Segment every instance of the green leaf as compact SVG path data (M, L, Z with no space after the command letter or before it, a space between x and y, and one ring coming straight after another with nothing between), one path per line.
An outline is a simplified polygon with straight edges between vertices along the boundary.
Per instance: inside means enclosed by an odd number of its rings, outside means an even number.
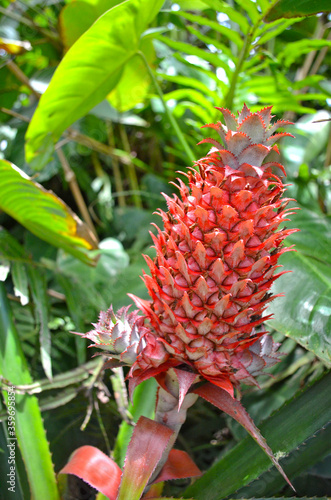
M324 47L331 47L331 40L318 39L312 40L307 39L303 39L298 41L286 44L285 49L280 53L278 55L279 60L283 62L287 68L288 67L295 62L296 62L299 57L303 55L311 52L314 50L318 50Z
M193 88L198 90L202 92L204 96L209 95L213 100L216 97L215 90L211 90L207 85L195 78L179 75L170 75L163 73L157 73L157 76L161 77L165 80L176 83L178 85L182 86L186 88Z
M243 10L245 10L253 23L253 24L257 23L258 20L260 16L260 14L257 9L254 1L250 0L236 0L236 3L241 6Z
M288 223L287 227L300 227L301 231L287 238L287 244L295 244L296 251L287 253L281 257L280 262L286 269L293 271L276 281L273 287L273 292L286 295L275 299L268 309L268 314L273 312L274 318L268 321L271 326L282 333L294 339L305 348L310 350L330 367L331 363L331 341L329 333L331 328L331 257L330 248L331 226L329 219L302 208L293 218L293 222Z
M144 62L140 55L134 55L131 59L125 66L122 76L118 84L114 89L107 97L108 102L116 109L121 112L126 112L145 100L151 83L151 79ZM148 38L142 38L140 45L140 49L144 54L147 61L152 65L155 59L155 51L153 45L152 39Z
M325 377L299 395L289 403L285 405L268 419L260 425L260 430L277 457L281 458L293 451L315 433L324 427L331 420L331 393L330 389L331 373L328 373ZM184 498L192 496L198 500L220 500L234 493L239 488L247 484L258 477L269 469L269 460L254 442L251 437L247 437L223 456L202 478L198 480L184 492ZM318 408L318 411L312 411L312 408Z
M71 211L69 207L52 192L46 190L40 185L29 179L25 173L7 161L0 160L0 208L15 219L35 235L53 245L61 248L87 263L93 264L93 260L84 249L92 249L98 247L94 236L88 227Z
M171 99L178 100L185 98L196 104L198 104L203 110L209 114L209 123L213 118L216 112L218 113L215 109L213 105L202 93L192 89L186 88L178 89L171 92L167 93L164 97L167 101Z
M22 305L23 306L29 303L28 283L26 269L24 264L18 262L14 262L11 268L13 284L14 284L14 290L15 296L19 297Z
M72 46L81 35L90 28L93 23L103 14L108 10L121 3L124 0L99 0L91 2L87 1L78 1L72 2L64 6L59 15L59 29L63 44L67 50Z
M257 43L260 46L264 44L268 41L275 38L293 24L300 21L302 19L300 18L296 19L286 20L278 20L271 24L267 25L263 25L258 32L258 35L261 36Z
M65 49L68 50L85 31L90 28L93 22L99 17L97 11L94 6L84 1L75 1L77 2L72 2L64 6L59 15L59 30Z
M232 71L228 65L223 61L220 58L217 54L210 53L204 50L184 42L177 42L162 36L159 36L158 39L170 47L185 54L192 55L199 57L203 61L207 61L211 64L217 68L222 67L230 78L232 74Z
M207 45L212 45L222 53L226 55L227 57L233 61L236 59L230 48L228 47L223 43L222 43L215 39L210 37L203 34L198 30L194 28L191 26L187 26L188 31L192 34L196 36L196 37Z
M218 33L222 35L227 39L231 41L237 45L238 49L241 49L243 45L243 41L241 36L234 30L222 25L215 21L212 21L205 17L200 16L182 11L177 11L172 13L198 24L202 26L207 26L213 29Z
M22 394L15 394L15 409L16 437L25 465L31 491L31 498L42 498L50 500L59 500L59 496L49 448L37 399L34 395ZM0 282L0 375L14 385L30 384L32 381L13 320L4 285ZM2 392L7 406L9 400L7 391L2 388Z
M330 4L329 0L279 0L267 13L264 19L268 22L273 21L280 18L289 18L313 15L322 12L330 12Z
M4 228L0 227L0 258L7 258L11 260L30 260L24 249L14 237L7 231ZM0 167L1 169L1 162Z
M125 64L140 50L140 36L156 15L163 4L163 0L157 0L153 2L149 0L127 0L104 14L85 32L69 50L56 70L48 88L41 98L26 135L26 156L28 161L38 158L42 152L45 139L53 142L57 141L65 129L75 121L83 116L107 96L120 80ZM40 162L39 167L44 166Z
M48 303L46 281L44 273L32 266L29 266L28 270L29 282L35 307L35 315L37 323L40 327L40 331L39 335L40 343L41 360L43 368L47 377L51 380L52 376L51 349L51 338L50 331L48 327Z

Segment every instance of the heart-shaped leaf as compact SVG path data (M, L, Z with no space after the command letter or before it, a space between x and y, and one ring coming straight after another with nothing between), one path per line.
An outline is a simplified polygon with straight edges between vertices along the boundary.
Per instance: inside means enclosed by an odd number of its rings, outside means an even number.
M26 136L26 153L27 161L34 161L34 168L42 168L48 160L50 153L49 145L58 140L64 130L75 121L83 116L105 98L115 87L120 80L125 66L140 50L141 36L163 4L163 0L128 0L111 9L99 18L77 41L68 51L55 72L48 88L41 98L39 104L30 124Z

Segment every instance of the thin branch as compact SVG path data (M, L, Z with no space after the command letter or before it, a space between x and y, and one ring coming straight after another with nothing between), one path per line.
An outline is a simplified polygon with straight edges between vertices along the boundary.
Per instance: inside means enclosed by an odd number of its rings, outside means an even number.
M157 81L157 79L146 58L143 52L139 51L137 53L143 60L152 80L156 90L159 96L164 108L166 114L175 132L177 137L183 148L189 160L194 163L195 161L195 157L191 149L179 127L176 120L173 115L164 98L163 93Z
M115 185L117 193L119 193L118 197L119 207L126 207L126 202L125 197L121 193L124 191L123 186L120 169L119 168L119 162L117 157L113 155L112 160L112 165L114 177ZM107 129L109 146L112 148L115 148L113 129L111 121L107 121L106 124Z
M90 215L78 184L76 176L74 172L71 168L68 161L61 148L56 150L64 172L65 178L69 185L71 191L81 214L83 218L98 241L97 233Z
M141 198L139 194L139 186L135 168L132 162L131 162L126 166L126 170L129 181L130 187L132 191L137 192L133 196L134 205L138 208L142 208L142 203ZM124 149L130 158L131 153L129 141L124 126L120 122L119 128L122 144Z
M16 63L11 60L9 60L6 64L8 68L16 77L19 81L20 81L31 90L32 94L38 99L40 98L41 94L35 90L31 84L29 79L28 78L21 70L16 64Z
M19 119L25 122L30 123L31 120L27 117L21 114L9 109L2 107L0 108L0 112L2 112L9 115Z

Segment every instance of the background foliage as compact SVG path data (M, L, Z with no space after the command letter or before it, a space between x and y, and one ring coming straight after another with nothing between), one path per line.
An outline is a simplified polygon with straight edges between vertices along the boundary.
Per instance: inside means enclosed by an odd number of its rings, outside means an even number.
M166 207L160 192L173 193L169 182L207 152L205 145L196 146L208 133L201 126L221 119L215 106L228 106L234 113L245 103L253 110L272 104L275 116L296 122L288 129L297 139L285 138L279 147L288 175L288 196L296 199L301 210L287 226L301 229L286 241L297 250L282 256L281 263L293 272L276 281L274 293L285 293L270 306L275 317L268 323L287 355L273 370L273 378L261 378L261 390L244 389L243 402L280 458L300 497L331 495L330 417L331 312L331 188L330 107L331 91L330 56L330 15L312 8L314 2L257 0L126 1L102 0L59 1L55 0L3 0L0 9L0 237L1 318L0 369L3 390L9 382L21 386L23 410L19 457L17 499L30 498L29 488L40 493L43 480L47 492L42 498L59 498L51 460L35 482L41 454L51 453L56 473L76 447L88 443L115 454L118 463L122 463L131 430L128 420L152 415L155 387L142 387L136 391L134 406L127 407L120 374L100 373L101 363L71 331L87 331L101 309L129 304L128 291L147 299L145 287L139 277L144 263L141 252L151 255L150 223L159 221L153 210ZM243 430L201 401L192 409L178 445L190 453L201 468L210 471L186 491L187 482L166 485L166 494L202 498L294 496ZM60 489L65 498L93 498L93 493L77 482L60 483ZM0 436L1 483L6 483L6 411L3 406ZM25 451L30 420L34 422L42 448ZM327 2L319 2L318 9L327 10ZM23 464L29 452L30 469ZM124 396L115 403L114 393ZM15 370L8 369L15 359Z

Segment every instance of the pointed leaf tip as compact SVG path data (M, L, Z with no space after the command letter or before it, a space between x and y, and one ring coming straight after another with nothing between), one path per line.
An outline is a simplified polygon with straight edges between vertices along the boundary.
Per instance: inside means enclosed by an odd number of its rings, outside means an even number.
M267 443L265 439L261 434L259 430L255 425L253 421L239 401L234 399L224 390L210 383L204 385L193 390L192 392L200 396L229 415L242 425L257 443L269 457L279 472L294 491L295 490Z
M178 411L179 411L186 395L191 386L197 378L197 374L183 370L177 369L175 368L174 370L176 374L178 380L179 386L179 396Z
M159 475L152 484L157 483L164 481L179 479L182 479L190 477L197 477L202 475L202 473L187 453L181 450L172 449L169 454L168 459L161 471Z

